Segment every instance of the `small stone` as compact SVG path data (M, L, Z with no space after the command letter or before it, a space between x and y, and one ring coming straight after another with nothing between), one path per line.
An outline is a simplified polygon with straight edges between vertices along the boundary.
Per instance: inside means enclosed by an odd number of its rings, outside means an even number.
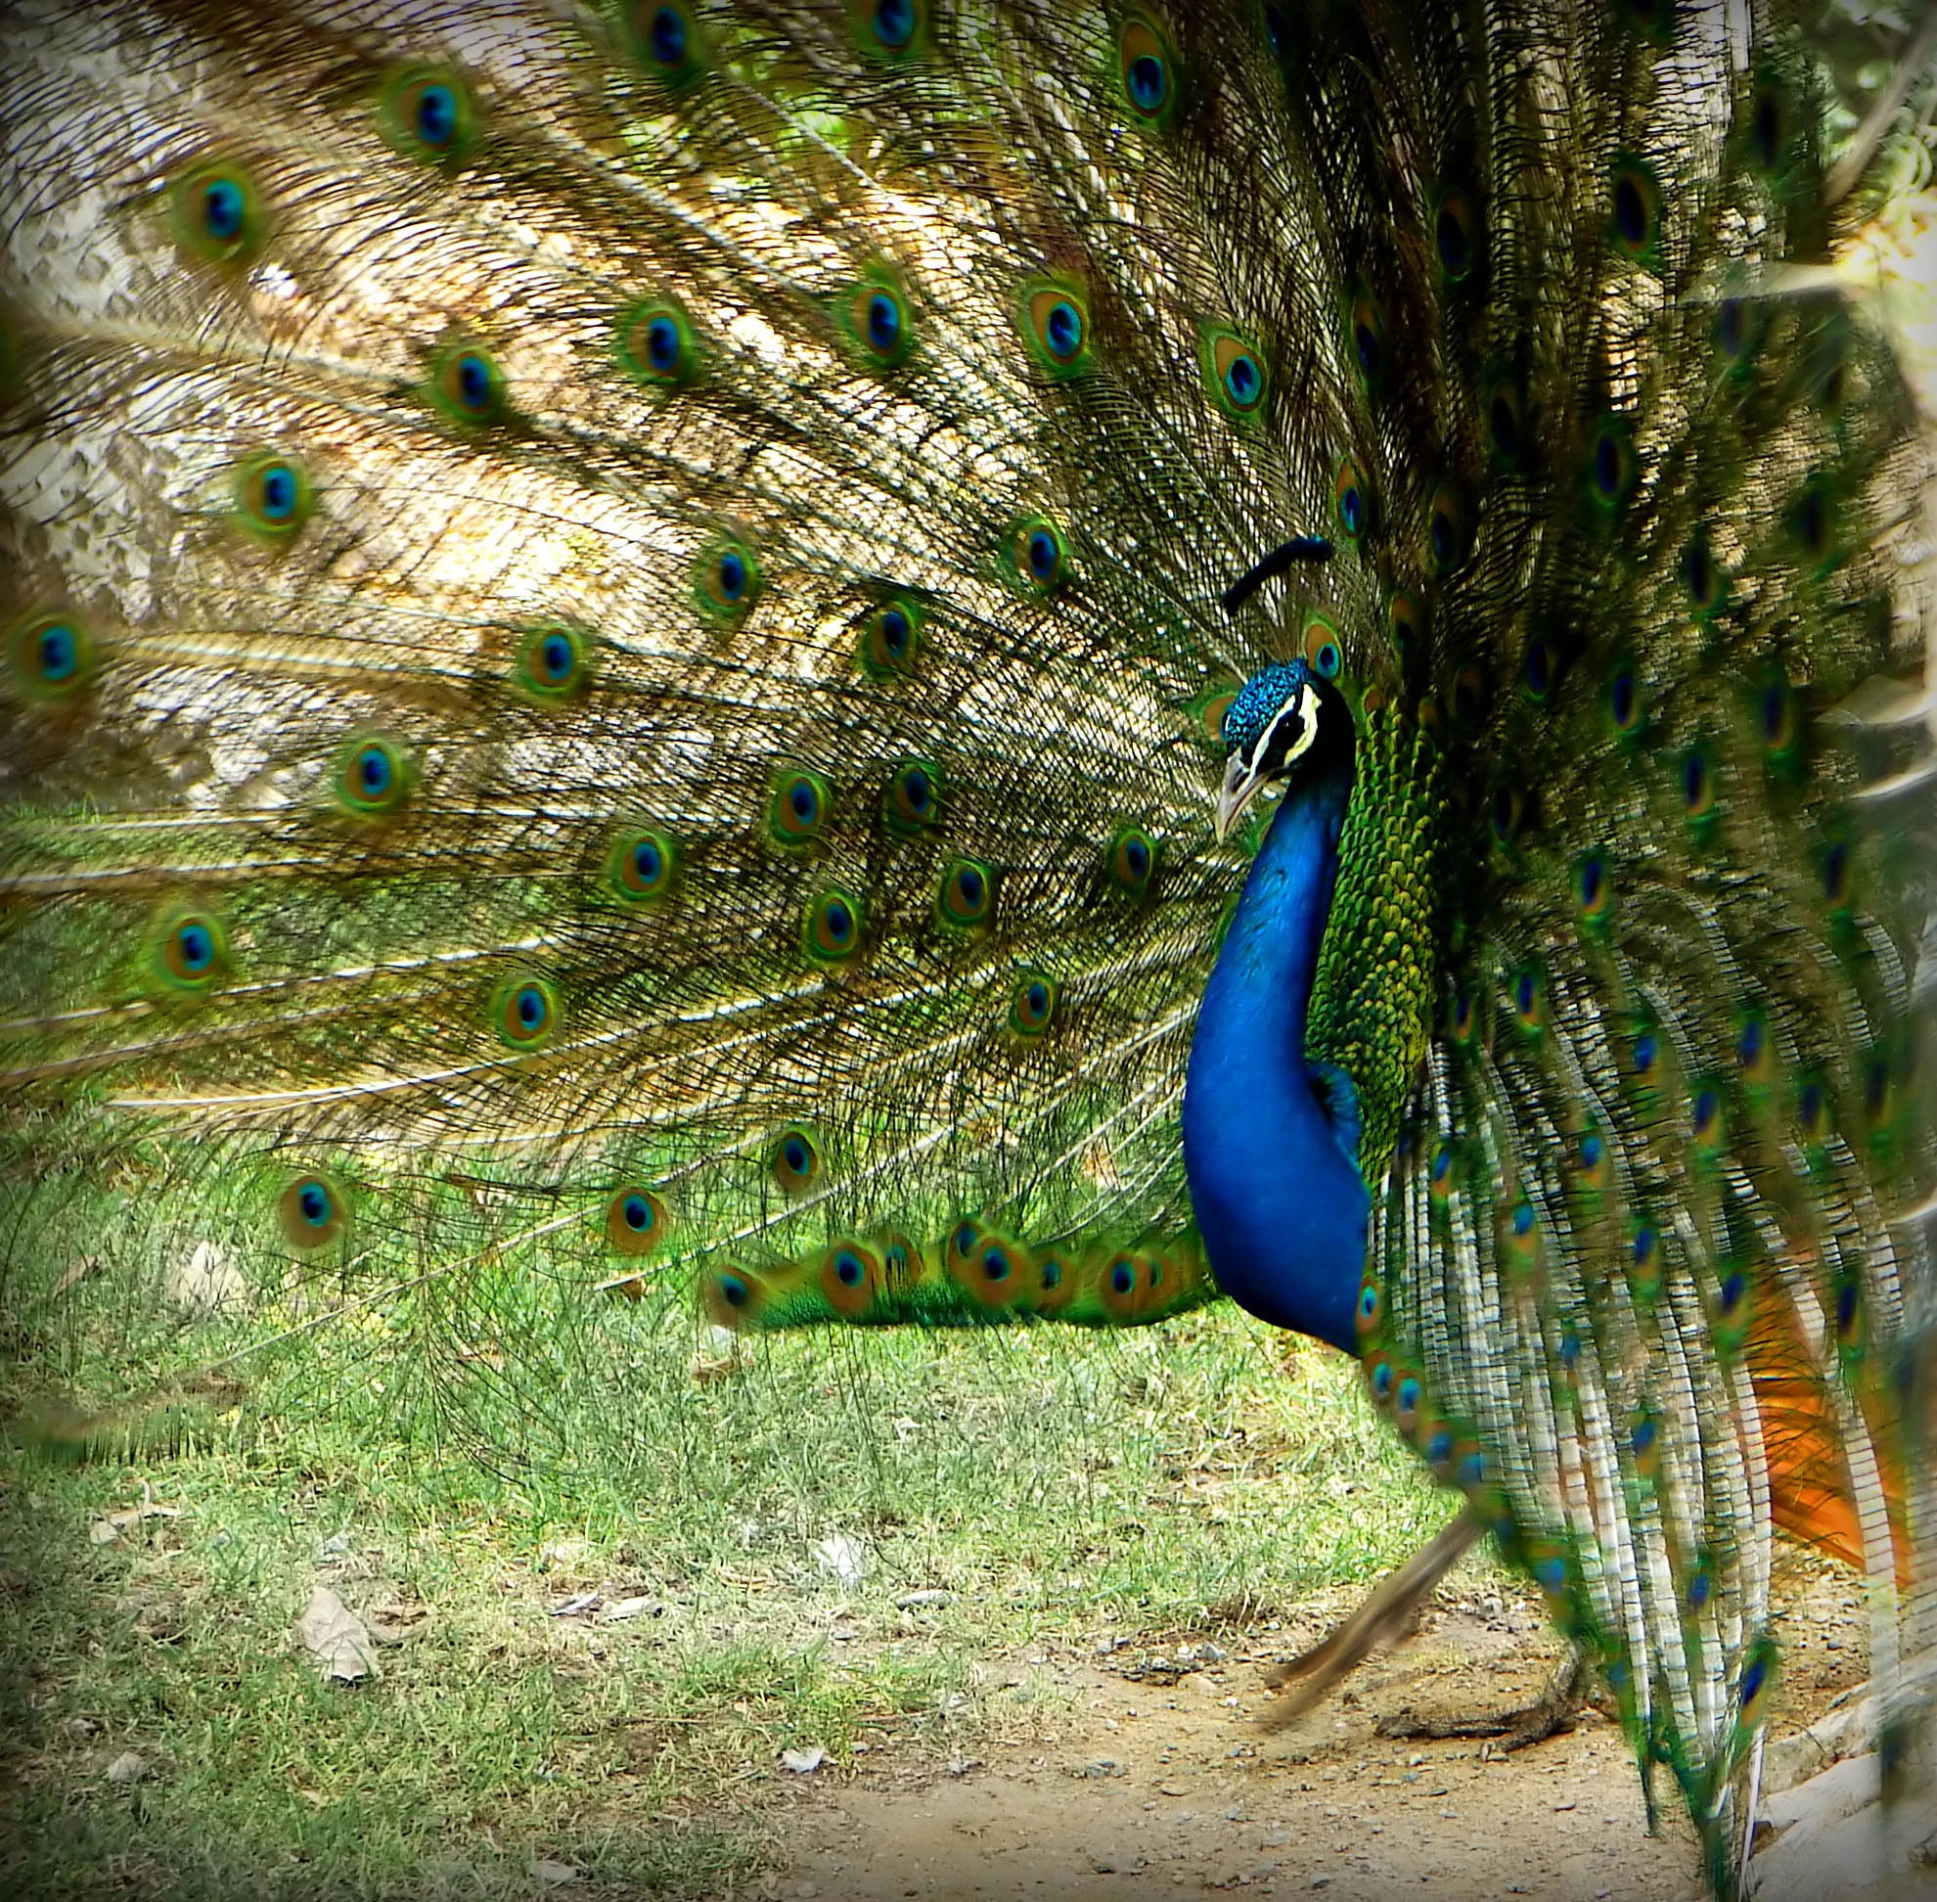
M114 1784L129 1785L142 1781L147 1776L147 1764L138 1752L131 1750L119 1754L102 1772L106 1780Z

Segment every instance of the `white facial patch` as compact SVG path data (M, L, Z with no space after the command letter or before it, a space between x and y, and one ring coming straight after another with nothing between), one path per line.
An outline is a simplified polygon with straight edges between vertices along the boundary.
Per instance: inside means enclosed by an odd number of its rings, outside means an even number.
M1262 737L1254 755L1257 760L1272 759L1274 737L1287 718L1302 722L1301 730L1283 755L1282 768L1289 769L1315 742L1319 703L1315 688L1309 682L1301 686L1295 699L1287 701L1275 716Z

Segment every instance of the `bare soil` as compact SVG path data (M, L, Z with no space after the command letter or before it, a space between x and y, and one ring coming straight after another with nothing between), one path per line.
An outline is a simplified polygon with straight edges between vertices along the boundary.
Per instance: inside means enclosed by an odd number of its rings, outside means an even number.
M790 1863L761 1886L770 1898L987 1898L991 1902L1093 1897L1138 1902L1217 1891L1375 1902L1410 1892L1445 1899L1533 1896L1563 1902L1686 1902L1702 1894L1694 1835L1671 1779L1658 1772L1659 1833L1649 1836L1640 1780L1620 1728L1590 1704L1566 1731L1510 1752L1485 1736L1436 1740L1421 1733L1535 1705L1564 1654L1532 1603L1455 1584L1444 1589L1409 1643L1368 1663L1331 1702L1282 1732L1264 1730L1265 1671L1327 1629L1354 1599L1331 1594L1253 1629L1185 1637L1160 1653L1100 1643L1089 1659L1034 1657L991 1665L991 1689L1044 1712L941 1776L865 1755L859 1768L797 1779L805 1787L780 1832ZM1781 1578L1791 1634L1781 1730L1810 1722L1866 1672L1853 1580L1836 1567L1795 1556Z

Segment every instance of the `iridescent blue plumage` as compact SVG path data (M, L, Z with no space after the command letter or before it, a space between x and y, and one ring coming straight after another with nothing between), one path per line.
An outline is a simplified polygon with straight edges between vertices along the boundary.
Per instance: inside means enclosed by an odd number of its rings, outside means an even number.
M1353 1313L1364 1264L1369 1195L1354 1160L1341 1145L1332 1108L1313 1087L1304 1035L1320 949L1331 909L1355 752L1351 709L1301 658L1265 669L1246 682L1224 719L1229 762L1218 821L1225 831L1265 785L1287 781L1210 976L1193 1037L1182 1121L1183 1148L1194 1213L1219 1287L1261 1318L1353 1352L1358 1338Z

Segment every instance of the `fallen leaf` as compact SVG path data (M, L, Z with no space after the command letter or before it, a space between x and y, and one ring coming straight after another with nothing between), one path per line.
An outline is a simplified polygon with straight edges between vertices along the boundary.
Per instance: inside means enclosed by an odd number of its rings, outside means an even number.
M376 1673L375 1641L365 1625L332 1590L317 1586L295 1629L299 1641L310 1652L325 1680L355 1684Z
M54 1284L50 1298L58 1298L85 1278L100 1268L100 1258L95 1256L81 1256L71 1263Z
M171 1265L165 1287L170 1300L196 1317L204 1318L246 1305L250 1286L227 1252L209 1240L197 1244L185 1262Z
M126 1532L151 1519L173 1519L181 1516L181 1509L157 1504L150 1499L135 1507L119 1509L89 1524L90 1542L98 1546L112 1543Z
M608 1622L630 1619L649 1614L659 1616L665 1609L663 1603L650 1596L635 1596L616 1602L603 1612L603 1621Z
M547 1543L540 1551L538 1565L539 1572L580 1572L587 1568L595 1556L595 1549L589 1540L568 1538Z
M861 1583L867 1570L868 1556L865 1544L848 1533L836 1531L814 1544L811 1555L821 1570L834 1576L844 1588L853 1589Z

